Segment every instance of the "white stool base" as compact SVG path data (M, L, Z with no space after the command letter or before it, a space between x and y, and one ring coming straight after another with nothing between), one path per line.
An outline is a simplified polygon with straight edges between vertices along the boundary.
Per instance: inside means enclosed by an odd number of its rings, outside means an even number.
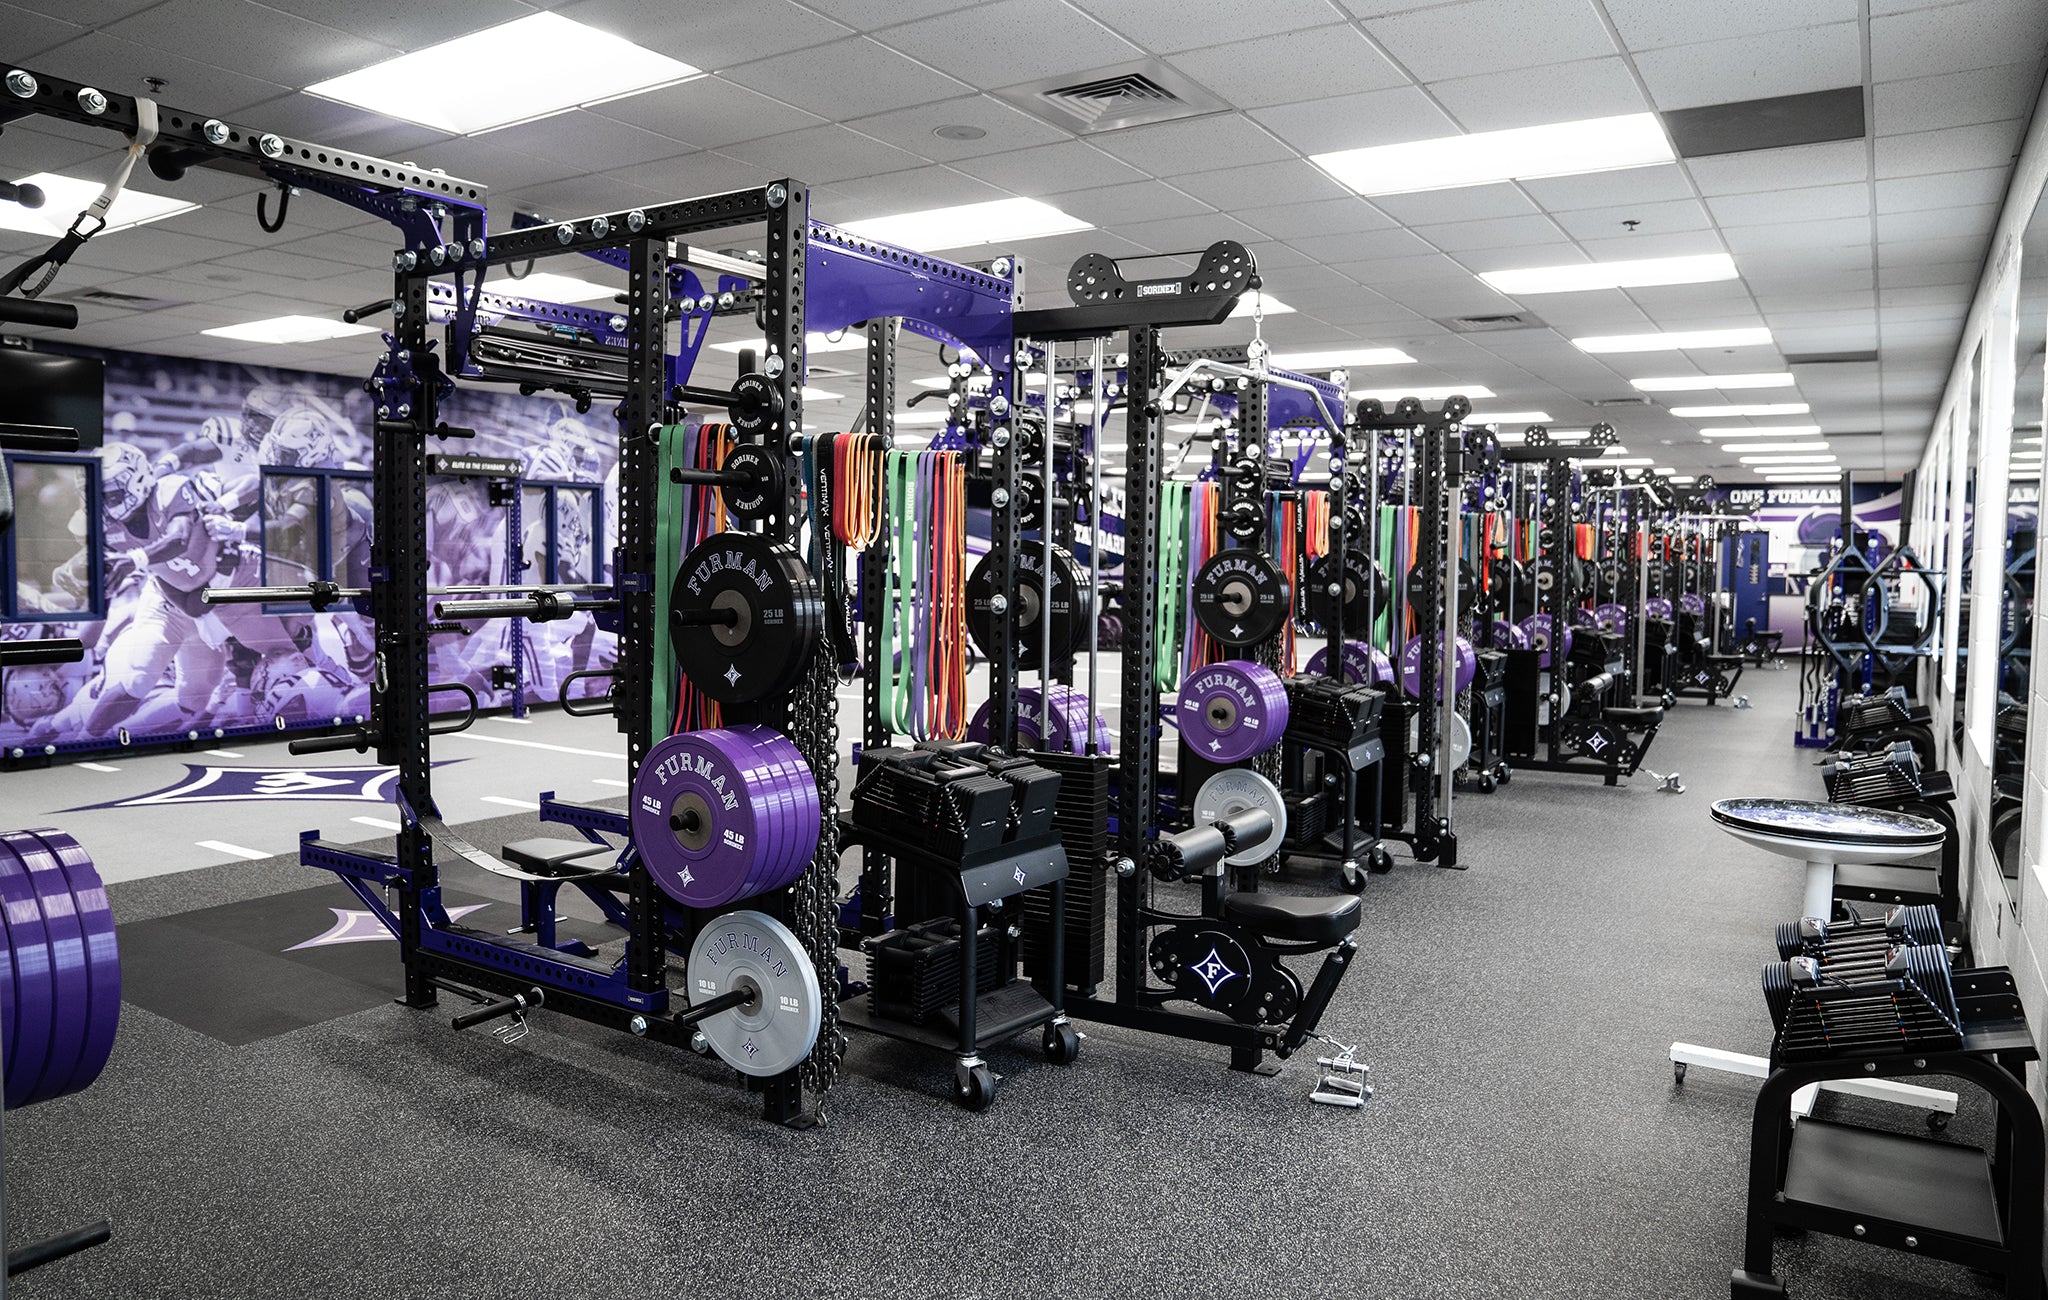
M1807 1085L1794 1093L1791 1110L1797 1119L1811 1115L1819 1090L1874 1099L1947 1115L1956 1114L1958 1094L1885 1079L1845 1079ZM1766 1058L1702 1046L1675 1042L1670 1047L1671 1062L1762 1079L1769 1075L1769 1062Z

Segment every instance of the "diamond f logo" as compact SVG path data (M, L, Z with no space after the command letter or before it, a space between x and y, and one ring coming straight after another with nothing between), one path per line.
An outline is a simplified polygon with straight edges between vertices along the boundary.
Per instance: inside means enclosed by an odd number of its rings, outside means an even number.
M1231 979L1243 978L1242 974L1233 969L1221 956L1216 946L1212 945L1211 953L1189 968L1204 982L1213 998L1221 987Z

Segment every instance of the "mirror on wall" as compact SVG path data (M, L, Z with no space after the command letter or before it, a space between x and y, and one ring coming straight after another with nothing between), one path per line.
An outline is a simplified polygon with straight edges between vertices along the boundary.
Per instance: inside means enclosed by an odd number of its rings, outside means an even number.
M2038 570L2036 555L2044 422L2048 409L2048 200L2039 203L2023 237L2014 340L2014 398L2004 525L1998 699L1994 744L1991 844L2010 907L2018 913L2026 836L2024 802L2027 721L2032 692L2032 616Z

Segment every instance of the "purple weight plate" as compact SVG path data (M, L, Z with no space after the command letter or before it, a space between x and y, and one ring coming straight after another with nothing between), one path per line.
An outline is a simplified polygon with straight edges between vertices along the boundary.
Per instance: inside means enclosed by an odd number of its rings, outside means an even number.
M4 1007L8 1011L5 1107L12 1108L25 1105L48 1057L52 1006L52 971L44 926L27 869L10 847L0 841L0 915L3 919L9 959L6 972L9 997Z
M32 834L0 831L0 836L27 872L31 889L41 911L51 964L52 994L48 1052L39 1079L31 1086L26 1105L62 1095L76 1067L85 1039L90 1000L90 977L86 964L84 936L68 881L56 858Z
M106 1066L117 1035L121 1002L121 981L115 922L103 883L88 853L71 836L52 827L30 831L56 858L68 881L83 931L90 989L85 1042L66 1092L78 1092L91 1084Z
M1697 617L1703 615L1705 611L1705 602L1702 596L1696 593L1688 592L1680 595L1678 602L1679 606L1683 611L1691 613Z
M1625 631L1628 620L1628 608L1620 603L1609 602L1598 605L1594 608L1595 625L1604 632L1617 633Z
M792 742L772 729L752 726L728 729L728 735L751 751L754 775L749 778L762 837L743 897L750 897L782 887L794 880L811 858L817 835L817 797L810 771Z
M1198 669L1184 681L1179 696L1180 731L1190 748L1212 763L1235 763L1268 750L1282 739L1288 717L1283 683L1270 670L1249 661L1226 660Z
M1597 616L1593 610L1581 606L1573 608L1572 615L1572 626L1591 628L1597 626Z
M1646 616L1664 621L1671 621L1673 614L1673 606L1670 600L1661 597L1645 600L1644 607Z
M1520 621L1519 627L1526 638L1530 648L1541 650L1540 667L1548 671L1552 664L1551 641L1551 617L1546 614L1533 614ZM1564 658L1569 658L1573 642L1573 632L1569 626L1563 629L1561 653Z
M1529 649L1528 638L1519 626L1504 620L1494 620L1491 630L1493 646L1497 649Z
M1459 635L1454 644L1453 694L1467 690L1476 674L1476 653L1469 640ZM1409 641L1403 655L1403 689L1411 696L1419 696L1421 639L1418 635Z
M673 734L656 744L643 761L635 783L629 820L634 840L653 878L668 896L684 906L704 908L720 906L734 899L745 885L752 863L751 848L758 838L754 811L744 784L744 773L709 731ZM670 828L669 819L676 801L688 795L701 802L707 823L701 844L691 845ZM722 837L728 829L741 836L741 847L733 848Z
M1385 653L1363 641L1348 639L1342 643L1340 658L1344 681L1351 684L1377 684L1396 680L1391 663ZM1327 677L1328 649L1326 644L1308 662L1305 671Z

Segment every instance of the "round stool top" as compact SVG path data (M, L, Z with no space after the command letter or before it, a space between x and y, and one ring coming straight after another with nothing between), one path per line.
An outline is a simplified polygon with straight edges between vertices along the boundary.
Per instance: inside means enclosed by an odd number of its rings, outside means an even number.
M1715 801L1710 814L1725 830L1759 847L1810 862L1852 861L1879 864L1918 856L1941 844L1947 831L1939 821L1876 808L1816 801L1768 798L1740 798Z

